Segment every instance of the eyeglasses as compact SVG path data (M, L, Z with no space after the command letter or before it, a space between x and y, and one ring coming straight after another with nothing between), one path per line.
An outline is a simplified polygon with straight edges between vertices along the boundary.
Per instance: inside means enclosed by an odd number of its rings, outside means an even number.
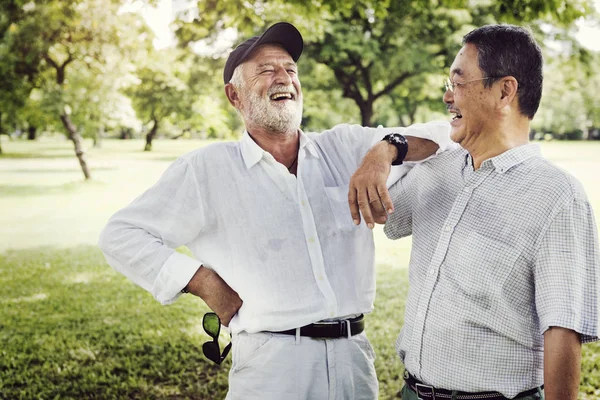
M444 79L444 84L445 90L454 93L455 88L458 87L463 86L467 84L472 82L497 78L495 77L483 77L485 78L480 78L467 81L459 83L458 82L454 82L449 78Z
M227 356L230 351L232 345L231 342L225 347L223 353L221 354L218 340L221 326L220 320L217 314L211 312L204 314L203 321L203 327L205 332L214 340L204 343L202 347L204 355L219 366Z

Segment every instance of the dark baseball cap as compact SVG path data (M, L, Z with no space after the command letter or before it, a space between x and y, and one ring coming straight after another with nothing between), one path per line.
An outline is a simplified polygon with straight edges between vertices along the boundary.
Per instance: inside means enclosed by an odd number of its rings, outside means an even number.
M225 85L231 80L235 68L246 60L250 55L254 49L260 45L265 44L272 43L280 45L287 51L295 62L299 59L303 49L303 40L301 34L292 24L285 22L278 22L271 26L260 36L253 37L239 44L230 54L226 62L223 75Z

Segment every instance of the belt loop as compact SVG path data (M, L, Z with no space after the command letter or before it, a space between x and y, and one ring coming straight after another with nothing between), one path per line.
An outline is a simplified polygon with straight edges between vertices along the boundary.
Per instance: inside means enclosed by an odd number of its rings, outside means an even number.
M347 338L350 339L351 337L351 325L350 320L345 320L347 328Z
M296 335L295 333L296 340L296 344L299 344L300 343L301 333L301 328L296 328Z

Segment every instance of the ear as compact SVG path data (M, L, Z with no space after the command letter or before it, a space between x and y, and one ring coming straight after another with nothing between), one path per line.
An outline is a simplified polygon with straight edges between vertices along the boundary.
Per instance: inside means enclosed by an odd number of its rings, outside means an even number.
M501 95L500 100L502 108L508 106L513 102L517 94L518 88L518 82L515 78L511 76L503 77L500 82L501 86Z
M241 105L241 102L239 94L237 90L233 84L229 83L227 83L224 88L225 89L225 93L231 105L235 107L236 109L240 109Z

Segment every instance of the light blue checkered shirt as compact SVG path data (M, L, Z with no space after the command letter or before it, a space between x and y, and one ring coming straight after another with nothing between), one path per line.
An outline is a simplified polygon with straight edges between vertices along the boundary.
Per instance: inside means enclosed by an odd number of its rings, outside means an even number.
M510 150L483 163L480 169L473 171L471 156L463 149L450 151L417 166L403 179L390 189L395 209L384 229L389 238L396 239L412 234L413 240L409 274L410 286L405 314L405 324L395 346L408 371L422 381L435 387L472 392L497 391L510 398L521 392L543 384L543 333L552 325L579 331L583 342L598 340L599 324L600 261L597 230L592 210L581 185L577 180L542 157L538 145L528 144Z

